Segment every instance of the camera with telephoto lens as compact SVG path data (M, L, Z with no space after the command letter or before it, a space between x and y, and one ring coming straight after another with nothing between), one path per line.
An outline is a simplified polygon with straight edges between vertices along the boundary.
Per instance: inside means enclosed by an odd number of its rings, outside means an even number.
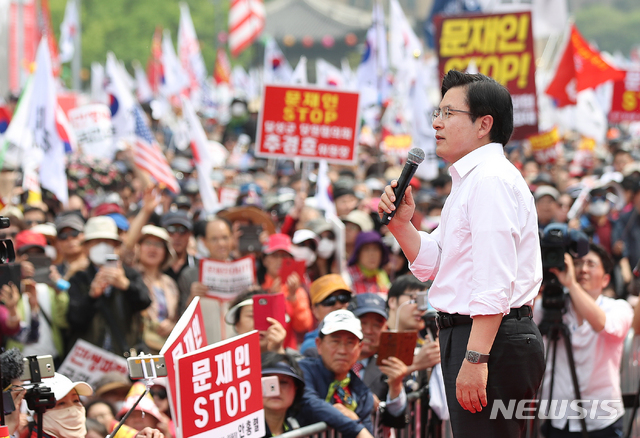
M584 257L589 251L589 239L582 231L568 228L567 224L561 223L551 223L545 227L541 237L541 248L543 272L542 291L542 306L544 310L543 320L538 327L543 335L548 323L561 321L566 305L566 299L563 286L559 281L556 275L551 272L550 268L556 268L562 272L565 268L564 256L567 252L574 258Z

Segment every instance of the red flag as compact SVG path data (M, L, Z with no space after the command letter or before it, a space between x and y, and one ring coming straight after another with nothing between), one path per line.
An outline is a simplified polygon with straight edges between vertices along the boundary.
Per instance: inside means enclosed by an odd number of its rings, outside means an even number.
M215 68L214 73L214 79L218 85L222 83L228 84L230 83L231 69L229 60L225 50L226 49L220 48L217 51Z
M229 12L229 45L232 56L236 57L245 49L252 44L255 39L261 34L265 24L265 8L262 0L232 0Z
M46 35L51 57L53 76L58 77L60 73L60 64L57 47L57 43L53 34L48 0L41 0L41 14L40 31L42 36Z
M572 24L570 37L558 64L555 76L546 90L546 94L554 98L558 107L576 104L576 94L583 90L595 87L609 80L624 80L624 72L608 64L602 57L598 51L593 49L584 39L575 26Z
M162 27L157 27L153 36L151 48L151 55L149 58L147 66L147 71L148 81L155 95L158 92L163 79L162 54Z

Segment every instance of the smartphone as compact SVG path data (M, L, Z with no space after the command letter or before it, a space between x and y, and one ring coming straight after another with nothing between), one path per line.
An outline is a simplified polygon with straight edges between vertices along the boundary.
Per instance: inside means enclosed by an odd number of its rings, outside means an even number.
M21 279L21 267L19 263L7 263L5 264L0 264L0 286L7 284L11 282L19 288Z
M127 363L131 379L137 379L161 377L166 377L168 373L164 355L148 355L146 356L140 356L130 357L127 359Z
M266 331L271 325L266 318L269 317L274 318L284 326L285 326L285 296L281 293L275 294L253 295L253 309L254 329L260 331Z
M286 284L288 278L293 272L297 272L302 282L306 269L306 264L304 260L299 261L291 258L286 258L282 260L281 267L279 271L279 276L281 280L282 284Z
M255 225L252 224L248 225L244 225L240 226L241 235L239 238L238 247L239 251L243 254L253 252L260 251L262 247L262 243L260 241L260 234L262 233L263 229L262 225Z
M32 263L35 269L33 280L37 283L44 283L49 285L53 285L53 283L49 276L50 276L50 267L52 263L51 259L47 256L43 254L29 254L27 260Z
M106 259L105 266L117 268L118 266L119 256L116 254L107 254L105 258Z
M416 295L416 300L417 306L419 311L425 311L429 309L428 296L428 291L418 291Z
M277 376L266 376L262 378L262 387L263 397L275 397L280 395L279 380Z
M15 411L15 407L11 393L9 390L2 392L3 398L3 409L4 415L8 415ZM263 385L263 392L264 390L264 383Z
M38 365L38 372L40 376L40 379L42 379L54 377L55 369L53 359L51 355L45 355L41 356L32 356L23 358L24 369L23 373L19 379L23 381L29 380L27 381L36 380L32 378L31 370L29 365L30 361L30 357L35 357Z

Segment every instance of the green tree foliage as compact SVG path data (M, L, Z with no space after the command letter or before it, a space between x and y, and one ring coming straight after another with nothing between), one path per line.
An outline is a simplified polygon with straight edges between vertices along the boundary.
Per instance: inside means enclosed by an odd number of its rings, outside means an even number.
M107 51L111 51L129 67L135 58L145 66L150 55L152 37L157 26L170 30L176 50L180 13L178 0L81 0L82 52L82 67L89 67L92 62L105 63ZM220 31L227 31L229 0L187 0L208 72L212 72L218 42L217 36ZM50 0L52 23L56 37L58 38L67 0Z
M596 43L601 50L613 53L619 50L624 56L629 56L630 49L636 46L640 46L640 4L635 0L620 0L610 4L597 3L586 6L576 12L576 25L586 39Z

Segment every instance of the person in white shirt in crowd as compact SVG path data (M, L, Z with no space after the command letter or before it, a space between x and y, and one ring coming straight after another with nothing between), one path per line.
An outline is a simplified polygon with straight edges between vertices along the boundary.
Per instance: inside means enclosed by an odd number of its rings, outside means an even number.
M570 331L572 350L582 403L579 405L588 412L585 420L589 436L606 437L622 437L624 408L621 398L620 367L625 339L633 320L633 311L630 305L624 300L610 298L603 295L603 290L609 285L614 264L613 260L603 247L592 243L587 254L581 258L573 259L569 254L565 254L565 269L561 271L555 268L550 269L569 293L566 312L563 316L563 322ZM572 405L575 395L564 339L560 337L557 342L554 375L554 384L549 402L553 354L548 355L541 400L546 400L547 408L553 409L554 416L543 425L543 435L550 437L563 437L580 436L581 429L580 412ZM534 313L538 322L544 319L544 310L539 299ZM562 408L562 403L566 404L566 410Z
M436 154L451 164L452 188L444 206L440 224L432 233L420 232L409 222L416 208L410 186L401 202L395 207L394 181L386 187L378 208L379 215L396 211L387 228L396 238L410 263L411 270L419 280L434 279L429 295L430 304L438 311L439 336L442 368L453 433L456 438L477 437L480 430L483 437L518 437L524 432L525 420L501 415L491 419L492 404L533 399L545 369L541 335L532 320L531 306L538 293L542 279L541 254L534 199L519 170L505 158L504 149L513 131L513 104L508 90L494 80L481 74L469 74L450 70L442 81L442 101L431 117L436 134Z

